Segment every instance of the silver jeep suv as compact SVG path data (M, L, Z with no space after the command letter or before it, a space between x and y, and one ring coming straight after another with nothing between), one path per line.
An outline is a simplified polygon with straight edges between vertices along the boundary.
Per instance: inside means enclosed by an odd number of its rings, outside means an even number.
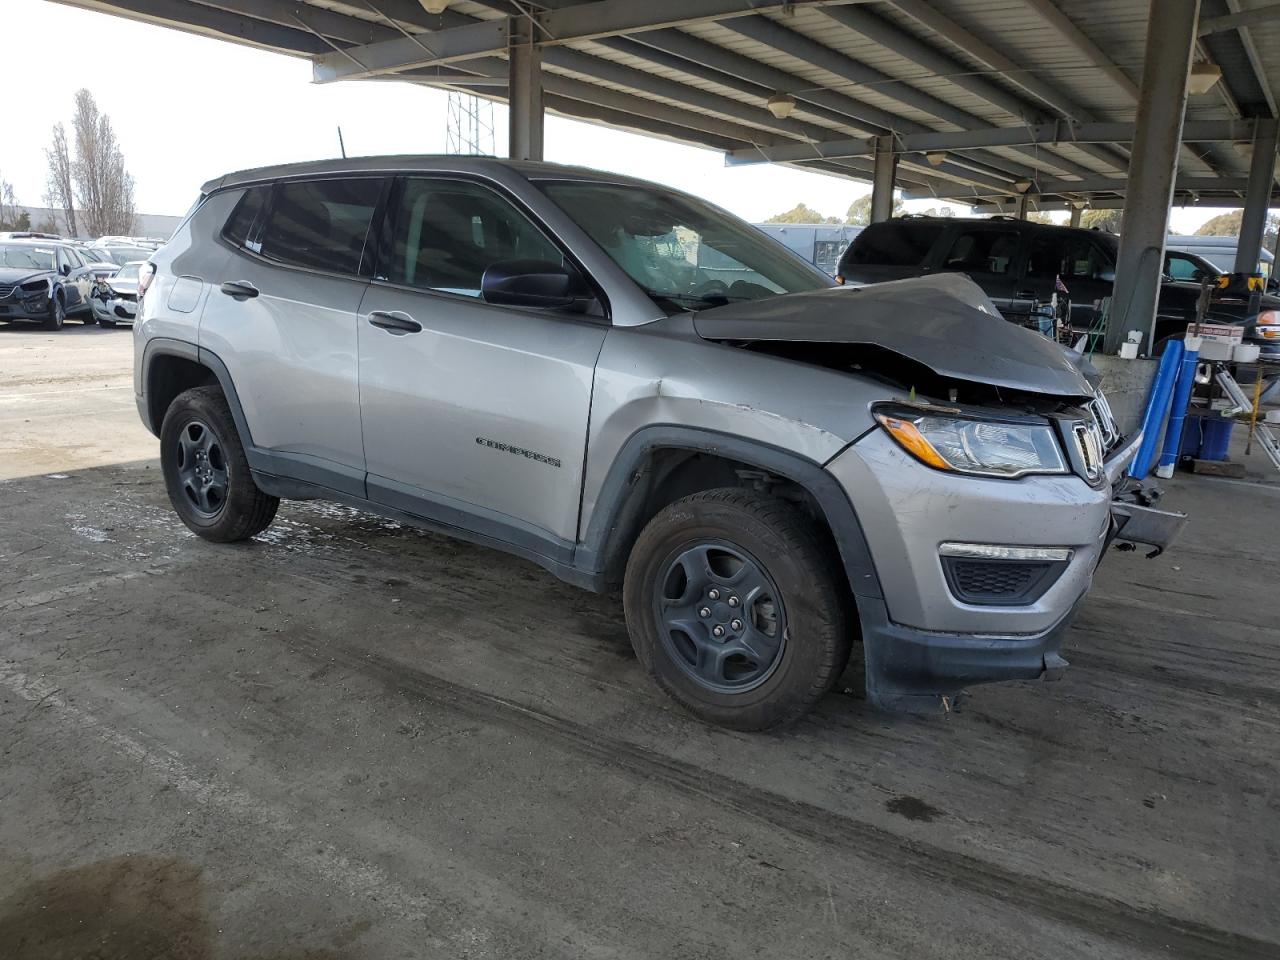
M1060 637L1116 527L1110 501L1137 441L1119 439L1100 393L1061 347L1005 322L979 288L959 274L846 290L754 228L695 198L640 181L561 166L458 157L384 157L301 164L233 173L206 184L196 208L143 272L135 337L137 409L160 441L163 473L175 511L202 538L222 542L250 538L270 525L280 498L334 500L523 556L566 580L597 592L619 586L632 641L641 664L668 693L704 720L759 729L798 717L838 680L858 642L870 700L882 705L917 706L983 681L1058 675Z

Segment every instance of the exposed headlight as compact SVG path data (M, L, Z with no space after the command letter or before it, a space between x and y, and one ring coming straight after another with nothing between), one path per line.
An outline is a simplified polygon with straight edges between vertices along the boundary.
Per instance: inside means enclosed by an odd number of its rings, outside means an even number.
M1031 474L1065 474L1070 472L1052 426L1048 423L1011 422L966 416L950 412L932 412L904 406L885 406L875 409L874 415L884 430L905 450L921 462L937 469L990 477L1015 478Z
M1255 336L1267 339L1280 339L1280 311L1273 310L1261 311L1258 316L1254 330Z
M22 284L20 288L25 294L32 294L47 293L49 288L48 281L43 279L30 281Z

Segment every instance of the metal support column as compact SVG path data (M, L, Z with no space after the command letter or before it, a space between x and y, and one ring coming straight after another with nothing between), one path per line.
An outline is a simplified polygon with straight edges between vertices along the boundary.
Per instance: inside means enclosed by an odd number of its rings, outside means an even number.
M1148 336L1145 345L1149 352L1163 269L1163 252L1174 185L1187 96L1186 85L1195 40L1200 0L1163 0L1150 6L1146 41L1146 53L1122 220L1112 308L1105 335L1104 351L1115 354L1129 329L1138 329Z
M1083 210L1083 208L1073 205L1070 212L1070 217L1069 226L1075 228L1080 227Z
M1258 120L1253 141L1253 153L1248 180L1240 234L1234 267L1235 272L1251 273L1258 269L1259 253L1262 245L1275 177L1277 142L1280 127L1275 120Z
M1022 193L1017 196L1016 211L1015 216L1020 220L1027 220L1030 203L1030 193Z
M869 221L873 223L892 218L897 157L893 150L892 137L887 135L876 138L874 155L873 186Z
M519 16L510 18L509 67L509 155L512 160L543 160L543 138L544 110L539 48L534 43L534 25L529 18Z

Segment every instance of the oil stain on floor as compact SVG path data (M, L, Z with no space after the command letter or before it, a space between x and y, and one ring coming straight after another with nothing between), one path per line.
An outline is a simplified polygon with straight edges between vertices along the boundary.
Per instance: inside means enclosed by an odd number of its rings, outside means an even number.
M67 869L34 880L0 903L0 940L6 960L212 960L217 955L214 930L205 911L205 898L200 867L180 859L146 856L124 856ZM245 960L345 960L345 955L326 949L302 949L241 958Z

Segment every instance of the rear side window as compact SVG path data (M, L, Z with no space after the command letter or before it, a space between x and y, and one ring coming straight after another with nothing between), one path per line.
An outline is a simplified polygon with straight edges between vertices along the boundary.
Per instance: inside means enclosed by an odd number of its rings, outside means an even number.
M943 269L968 273L980 273L1000 276L1009 274L1020 245L1018 232L1003 229L981 227L962 230L953 242L943 262Z
M945 228L946 224L935 222L893 221L869 226L860 233L847 252L844 262L854 265L902 266L917 267L923 265L931 249Z
M336 273L357 274L373 214L381 189L382 181L375 178L361 178L289 182L277 184L274 188L265 222L259 232L262 255L282 263Z
M1065 279L1095 279L1110 266L1109 261L1101 249L1088 238L1077 236L1064 237L1046 234L1034 240L1029 252L1026 276L1033 279L1050 280L1059 277Z
M230 242L236 245L260 252L260 244L249 242L254 227L263 208L270 189L266 185L253 187L247 190L236 205L223 230L223 236Z

